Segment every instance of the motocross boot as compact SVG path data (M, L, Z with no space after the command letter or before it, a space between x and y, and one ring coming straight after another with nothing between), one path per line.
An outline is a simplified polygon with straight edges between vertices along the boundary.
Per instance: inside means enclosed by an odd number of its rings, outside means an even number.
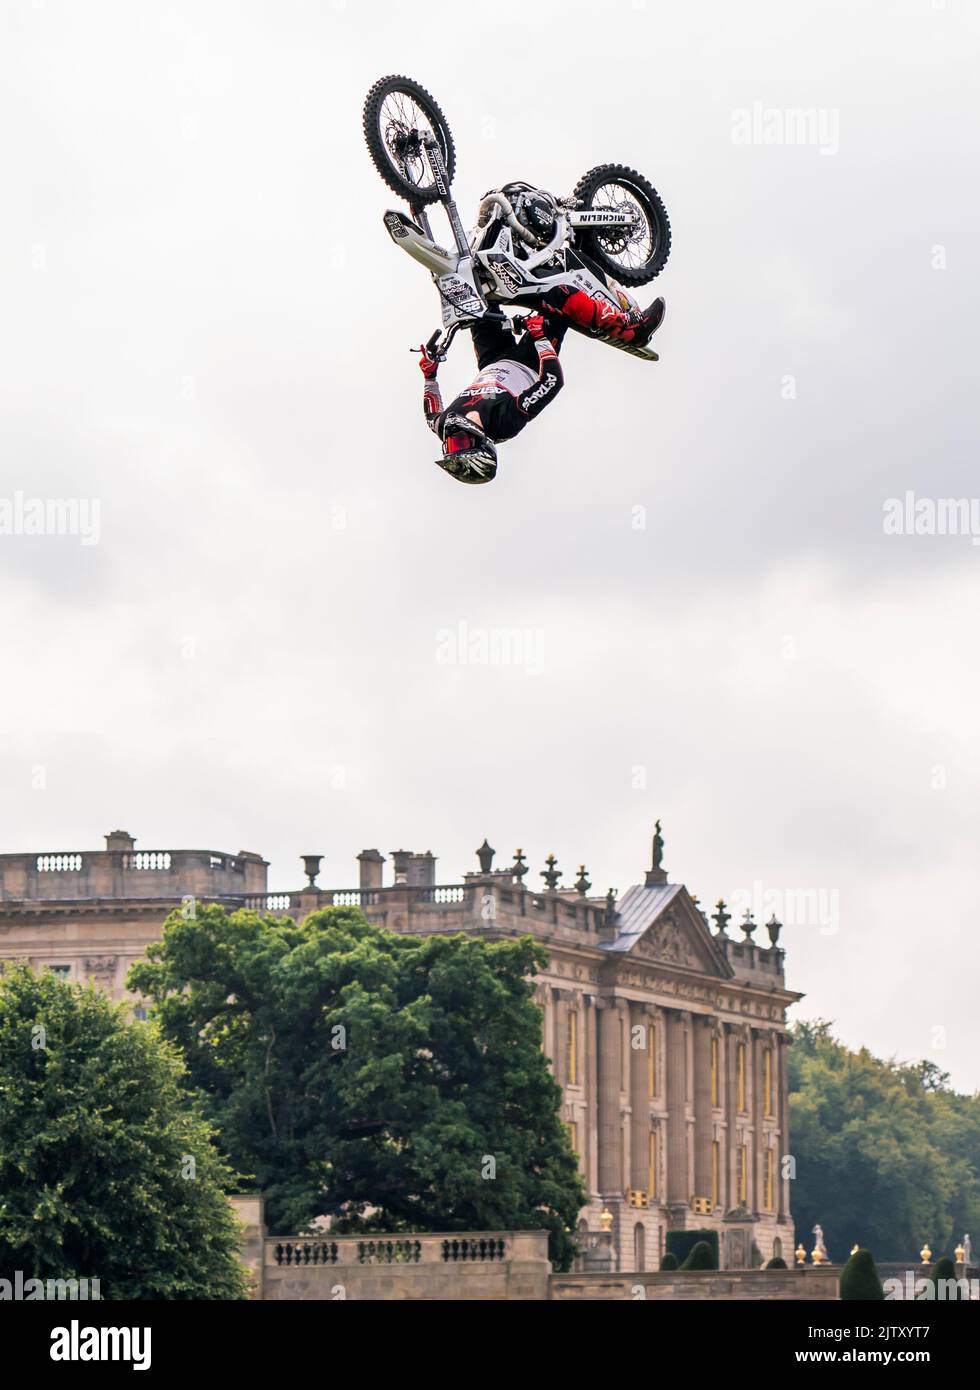
M665 312L665 301L659 296L645 311L633 310L618 310L604 300L597 300L580 289L569 293L563 303L554 305L555 309L577 327L593 336L616 340L638 347L645 346L663 320Z

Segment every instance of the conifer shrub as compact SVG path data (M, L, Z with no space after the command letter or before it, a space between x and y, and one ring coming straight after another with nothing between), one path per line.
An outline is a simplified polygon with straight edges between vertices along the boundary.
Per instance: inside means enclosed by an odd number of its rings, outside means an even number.
M871 1252L865 1249L859 1249L849 1259L841 1272L839 1284L841 1301L884 1301L884 1290Z

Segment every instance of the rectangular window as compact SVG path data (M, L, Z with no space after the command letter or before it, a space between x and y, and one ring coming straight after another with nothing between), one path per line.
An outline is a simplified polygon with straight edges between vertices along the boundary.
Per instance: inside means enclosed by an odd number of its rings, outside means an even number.
M648 1025L647 1030L647 1088L648 1098L654 1098L658 1092L657 1057L657 1035L655 1025Z
M775 1176L774 1165L775 1151L769 1147L765 1152L764 1208L769 1211L774 1210L774 1180Z
M567 1019L567 1079L569 1084L574 1085L578 1084L578 1014L576 1010L570 1010Z
M716 1108L719 1104L719 1038L712 1036L710 1045L711 1087L711 1105Z
M658 1131L651 1131L648 1144L648 1195L651 1200L658 1196L658 1162L659 1156Z
M736 1176L738 1199L741 1204L747 1204L747 1195L748 1181L747 1146L739 1145L737 1149L737 1171Z
M766 1048L763 1057L763 1072L764 1113L768 1117L773 1116L773 1052L771 1048Z
M746 1047L745 1043L739 1043L737 1049L737 1107L739 1111L746 1111Z
M570 1143L573 1150L578 1154L578 1125L576 1121L567 1122L567 1127Z
M718 1206L720 1199L719 1191L720 1185L720 1141L713 1141L711 1152L711 1198L712 1206Z
M59 979L68 980L71 974L71 968L70 964L53 964L48 966L49 971Z

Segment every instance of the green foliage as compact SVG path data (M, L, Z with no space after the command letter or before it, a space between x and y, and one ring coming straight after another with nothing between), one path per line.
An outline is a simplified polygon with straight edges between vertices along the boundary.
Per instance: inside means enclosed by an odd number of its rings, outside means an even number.
M952 1259L948 1257L942 1257L935 1262L928 1278L933 1287L932 1298L937 1299L941 1298L945 1301L959 1301L967 1296L964 1292L956 1283L957 1278L956 1267ZM940 1291L940 1285L945 1281L946 1287ZM924 1296L919 1294L920 1299Z
M304 1232L318 1216L331 1216L336 1231L549 1229L552 1260L566 1269L575 1253L574 1225L586 1195L559 1108L561 1094L540 1048L541 1022L530 977L547 959L530 938L495 943L471 936L409 936L378 929L355 908L333 908L310 915L302 924L208 906L169 918L161 940L130 973L131 988L153 1001L163 1032L180 1050L233 1162L266 1194L269 1228L282 1233Z
M238 1256L239 1228L224 1191L235 1178L215 1151L211 1128L196 1111L183 1087L183 1068L177 1054L150 1025L127 1022L123 1010L94 989L83 990L20 965L0 974L0 1277L11 1280L18 1269L26 1279L99 1279L103 1299L224 1299L245 1297L247 1280Z
M839 1282L840 1295L841 1301L884 1301L885 1294L872 1253L865 1249L859 1249L849 1259L842 1269Z
M832 1036L830 1023L817 1021L794 1025L790 1061L790 1134L797 1167L793 1191L793 1213L798 1229L809 1230L819 1221L826 1229L830 1256L841 1260L856 1238L868 1242L884 1260L908 1259L927 1237L950 1249L961 1231L980 1228L980 1097L951 1092L946 1074L927 1061L909 1065L874 1057L866 1050L850 1051Z
M786 1261L781 1256L774 1256L765 1265L765 1269L773 1269L784 1270L788 1268Z
M681 1266L681 1270L713 1270L718 1268L717 1251L706 1241L700 1240L692 1248Z
M674 1254L678 1260L679 1267L684 1268L688 1257L695 1246L700 1242L707 1242L712 1252L713 1268L719 1268L719 1248L717 1231L706 1228L688 1229L667 1230L665 1238L665 1250Z
M668 1250L664 1255L660 1263L660 1271L667 1271L679 1269L679 1262L677 1256L672 1251Z

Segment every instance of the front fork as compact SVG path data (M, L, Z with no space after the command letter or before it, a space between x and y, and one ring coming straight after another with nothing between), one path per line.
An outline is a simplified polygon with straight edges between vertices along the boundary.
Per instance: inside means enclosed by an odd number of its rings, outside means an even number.
M455 274L445 277L433 276L443 304L443 335L441 341L437 341L435 350L438 360L443 360L453 339L460 328L484 316L488 308L485 298L476 283L473 273L473 258L451 190L442 151L435 136L431 135L424 140L426 152L442 205L449 221L458 256ZM426 234L433 240L426 210L421 206L412 209Z

